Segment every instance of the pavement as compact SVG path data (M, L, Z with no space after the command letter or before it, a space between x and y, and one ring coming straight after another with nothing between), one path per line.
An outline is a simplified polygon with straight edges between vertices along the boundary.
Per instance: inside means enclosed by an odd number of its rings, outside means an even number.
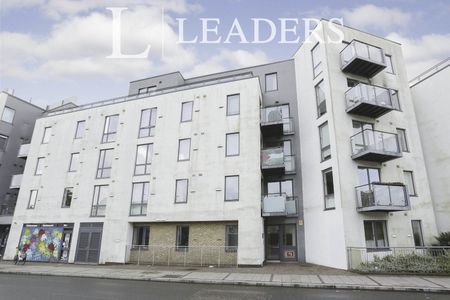
M7 274L30 275L40 275L93 278L133 280L159 282L194 283L251 286L315 288L384 291L402 291L450 293L450 276L388 275L363 275L350 272L306 264L272 264L259 268L230 268L170 267L126 265L89 265L45 263L28 263L24 265L15 265L11 262L0 262L0 273Z

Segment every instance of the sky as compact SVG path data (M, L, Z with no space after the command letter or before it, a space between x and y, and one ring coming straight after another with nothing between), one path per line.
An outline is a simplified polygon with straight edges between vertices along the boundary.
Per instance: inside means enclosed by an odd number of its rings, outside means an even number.
M244 0L108 0L1 0L0 5L0 90L13 89L16 96L43 107L70 98L80 104L127 95L129 81L180 70L185 77L195 76L291 58L305 36L302 18L342 18L345 24L401 43L408 74L410 79L444 59L450 56L450 0L349 1L261 0L256 1ZM127 55L141 54L150 45L149 53L140 58L106 58L112 54L112 11L107 7L124 7L121 16L121 53ZM275 23L276 34L272 42L255 44L250 42L254 39L254 28L252 18L265 18ZM298 30L299 43L280 44L280 18L299 19ZM200 43L202 36L201 18L219 19L218 34L223 40L219 43ZM243 43L237 36L231 36L228 44L224 42L236 18L249 43ZM269 25L261 21L260 33L261 39L269 36ZM178 19L184 19L184 33L181 39ZM179 43L180 39L190 40L198 36L197 43ZM210 34L207 40L213 40L216 36Z

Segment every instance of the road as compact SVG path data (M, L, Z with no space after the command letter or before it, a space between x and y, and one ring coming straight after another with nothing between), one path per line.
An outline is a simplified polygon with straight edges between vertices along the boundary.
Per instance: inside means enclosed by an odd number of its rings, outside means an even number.
M215 300L236 299L254 300L277 299L305 299L309 300L320 299L336 299L349 300L356 299L373 300L388 299L403 300L428 299L432 300L449 299L449 295L437 294L393 292L337 290L268 287L249 287L230 285L191 284L120 280L47 276L21 275L0 274L0 300L47 300L52 299L75 300L110 300L189 299L211 299Z

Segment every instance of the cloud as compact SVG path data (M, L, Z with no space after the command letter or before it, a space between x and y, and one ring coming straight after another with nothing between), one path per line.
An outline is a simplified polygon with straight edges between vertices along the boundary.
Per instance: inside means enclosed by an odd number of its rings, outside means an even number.
M397 33L389 33L387 38L398 42L402 44L403 53L409 79L411 79L427 69L438 63L449 56L450 50L450 34L428 34L416 39L412 38L409 38Z

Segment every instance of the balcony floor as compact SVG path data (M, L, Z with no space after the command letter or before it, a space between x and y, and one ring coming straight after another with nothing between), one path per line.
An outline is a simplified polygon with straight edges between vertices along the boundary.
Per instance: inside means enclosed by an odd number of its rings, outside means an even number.
M350 61L346 64L346 65L342 67L342 71L364 77L369 78L373 77L385 68L386 68L386 65L381 64L359 57L355 57Z
M367 161L374 162L381 162L379 163L385 162L402 157L402 153L389 152L370 150L371 149L363 151L362 151L356 154L352 155L352 159L355 160Z
M363 102L359 102L354 105L346 109L347 113L373 118L377 118L393 110L393 108L389 106L384 106L376 105L371 103Z
M278 136L283 136L284 132L283 131L283 122L275 122L271 123L261 124L261 132L263 136L263 137Z
M384 206L379 205L375 206L363 207L357 208L358 213L359 212L389 212L402 211L406 211L410 210L410 207L408 206Z

